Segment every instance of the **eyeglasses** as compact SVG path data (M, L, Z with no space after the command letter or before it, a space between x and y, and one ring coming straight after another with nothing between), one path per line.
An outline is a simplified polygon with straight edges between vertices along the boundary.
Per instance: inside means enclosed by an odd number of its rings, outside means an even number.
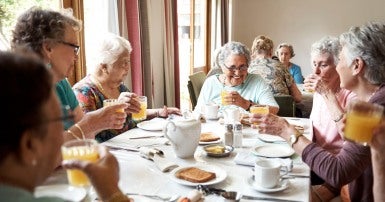
M63 41L58 41L58 42L71 47L75 49L74 50L75 55L78 55L80 50L80 46L67 42Z
M61 109L62 111L62 115L59 117L51 119L49 119L43 122L43 123L47 123L59 121L63 121L64 122L69 121L73 121L74 117L74 115L70 107L71 106L66 105L64 107L63 105Z
M243 71L248 69L248 66L244 65L242 65L238 67L237 67L234 65L233 65L229 67L224 64L223 63L224 67L225 67L230 71L237 71L235 70Z

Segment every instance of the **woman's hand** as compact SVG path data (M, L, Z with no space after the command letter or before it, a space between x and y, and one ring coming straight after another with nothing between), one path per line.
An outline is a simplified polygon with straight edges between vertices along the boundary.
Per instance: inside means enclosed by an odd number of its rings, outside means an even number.
M110 129L121 129L126 121L127 114L118 111L122 109L123 108L127 108L128 104L126 103L120 103L122 104L118 104L105 107L89 112L85 114L81 122L85 122L88 127L90 128L89 130L94 132L95 134L103 130Z
M249 108L250 102L249 100L245 99L236 91L230 91L224 98L225 102L229 104L235 105L244 108L246 111Z
M320 76L315 74L311 74L305 78L304 83L304 89L309 92L318 92L319 94L323 94L327 93L330 89L329 85L327 84L329 83L328 80L324 79Z
M140 110L140 103L137 98L138 96L134 93L126 92L122 92L119 96L118 101L129 104L128 105L128 106L125 110L126 113L138 113Z
M162 108L158 109L158 116L161 117L167 117L171 114L182 115L181 111L180 110L180 109L173 107L169 107L165 106Z
M286 140L289 139L290 131L290 124L283 118L278 116L271 113L270 113L266 115L256 114L251 114L250 118L250 122L251 124L254 128L258 128L259 133L263 133L280 136Z

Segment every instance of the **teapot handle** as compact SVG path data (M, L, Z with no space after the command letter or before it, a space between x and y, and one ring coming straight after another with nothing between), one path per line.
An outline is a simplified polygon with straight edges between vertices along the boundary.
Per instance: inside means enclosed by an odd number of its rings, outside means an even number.
M172 140L171 139L167 134L168 129L168 125L171 124L173 125L173 131L177 130L176 129L176 127L174 123L175 122L170 121L166 124L164 132L164 136L176 147L177 147L177 143L176 145L175 142Z

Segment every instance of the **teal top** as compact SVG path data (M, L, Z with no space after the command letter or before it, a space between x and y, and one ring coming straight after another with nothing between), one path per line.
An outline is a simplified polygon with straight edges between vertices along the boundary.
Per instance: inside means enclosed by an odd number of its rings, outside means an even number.
M26 190L16 187L0 184L0 202L64 202L65 200L60 198L54 197L41 197L37 198L30 192Z
M67 80L68 79L63 79L56 84L56 92L61 102L62 107L63 106L68 105L72 111L78 106L79 106L79 103L73 91L71 86ZM73 120L63 121L64 127L65 131L66 130L72 126L73 124L74 126L74 122Z

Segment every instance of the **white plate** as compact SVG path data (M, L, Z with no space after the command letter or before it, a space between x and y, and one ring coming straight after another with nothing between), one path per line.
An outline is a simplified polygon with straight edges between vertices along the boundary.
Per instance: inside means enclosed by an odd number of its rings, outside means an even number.
M194 165L192 166L178 167L171 172L171 179L177 183L180 184L188 186L197 186L198 184L205 185L211 185L219 183L226 179L227 175L226 171L221 168L215 166L199 165ZM180 170L189 167L195 167L206 171L213 172L216 174L216 178L211 180L207 182L201 183L196 183L180 179L175 176L175 172L176 173Z
M266 134L258 134L258 138L263 141L266 142L270 143L277 142L285 142L285 140L279 136L272 135Z
M276 158L289 157L295 153L295 152L289 145L285 144L271 144L267 145L259 146L253 149L253 153L258 156L273 158Z
M272 188L265 188L261 186L256 183L253 176L252 176L247 179L247 183L255 190L259 192L268 193L278 192L284 190L289 187L290 181L287 179L282 180L276 187Z
M166 120L150 120L148 121L144 121L137 124L137 127L144 130L151 131L162 131L165 126L166 126L167 122Z
M77 187L65 184L58 184L56 185L49 185L39 186L36 188L34 193L35 197L58 197L63 199L67 201L72 201L79 202L83 200L86 196L86 192L87 193L85 189L81 187Z
M220 143L222 141L221 138L220 139L213 141L204 142L200 141L199 142L200 145L206 145Z

